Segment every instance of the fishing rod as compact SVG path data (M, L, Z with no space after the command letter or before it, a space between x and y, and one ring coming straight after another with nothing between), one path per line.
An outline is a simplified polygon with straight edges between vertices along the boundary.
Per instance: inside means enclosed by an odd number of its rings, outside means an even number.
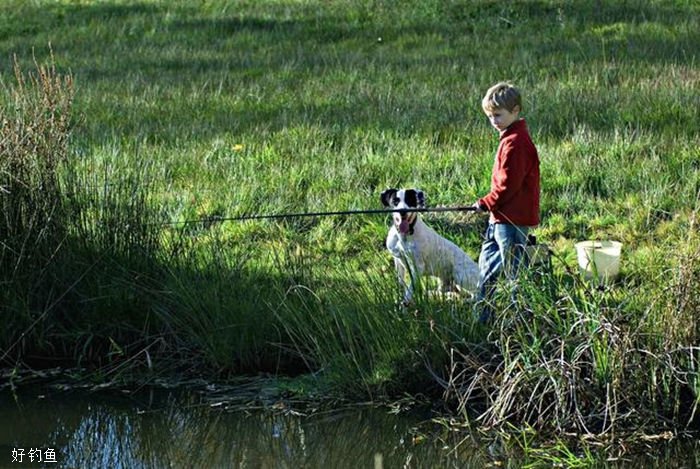
M278 219L308 217L333 216L361 214L378 214L405 213L422 213L439 212L462 211L476 211L475 207L471 206L460 206L456 207L415 208L404 208L351 210L336 211L314 212L287 213L279 214L261 214L245 215L230 217L223 217L217 216L207 217L195 220L184 220L160 223L163 225L173 225L201 223L211 223L231 221L240 221L270 219Z

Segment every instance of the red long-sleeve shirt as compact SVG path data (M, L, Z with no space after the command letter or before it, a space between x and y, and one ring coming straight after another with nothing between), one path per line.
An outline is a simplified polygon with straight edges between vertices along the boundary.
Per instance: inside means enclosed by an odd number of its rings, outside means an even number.
M480 205L484 206L491 212L490 223L507 223L525 226L535 226L539 224L540 173L538 153L531 139L524 119L520 119L507 128L501 135L493 167L490 192L478 201Z

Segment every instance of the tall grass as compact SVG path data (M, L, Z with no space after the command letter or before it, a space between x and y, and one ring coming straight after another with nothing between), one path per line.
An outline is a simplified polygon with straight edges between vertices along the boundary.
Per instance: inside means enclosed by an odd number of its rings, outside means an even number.
M14 70L15 86L5 89L6 94L0 104L1 127L0 140L0 200L1 206L0 231L2 274L0 299L5 325L2 332L4 342L21 353L27 342L42 341L45 330L41 324L64 292L55 289L50 268L60 261L60 249L67 236L61 187L57 172L69 155L70 116L73 94L71 77L60 77L51 66L37 66L35 75L25 76L17 64Z
M697 242L694 232L684 245L670 249L665 269L666 276L663 297L655 290L651 298L645 294L660 278L649 279L640 288L597 287L573 272L558 274L539 272L521 279L516 304L502 291L496 302L498 310L503 311L490 334L487 353L483 353L483 344L473 344L457 350L444 383L447 399L453 400L468 420L473 420L488 428L506 429L513 422L535 429L541 434L559 436L572 432L580 437L601 437L607 441L628 437L633 432L657 432L696 427L697 389L695 327L689 316L696 313L697 283ZM694 211L688 228L696 224ZM641 294L648 303L638 301ZM682 258L684 267L676 266Z
M435 386L424 371L426 366L441 367L446 361L443 345L469 337L473 341L483 337L483 333L470 317L472 313L469 305L430 296L425 292L418 294L414 305L407 309L398 304L394 273L388 274L368 269L359 275L353 271L340 270L338 277L328 281L295 284L289 287L276 311L279 322L284 325L294 350L314 373L320 389L330 389L334 395L367 396L379 399L408 392L429 394L435 392Z

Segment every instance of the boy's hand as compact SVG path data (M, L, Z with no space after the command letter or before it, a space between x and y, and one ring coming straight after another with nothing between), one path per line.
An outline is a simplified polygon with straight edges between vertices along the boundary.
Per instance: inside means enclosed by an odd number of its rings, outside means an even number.
M484 213L488 211L477 201L471 206L474 208L474 212L477 213Z

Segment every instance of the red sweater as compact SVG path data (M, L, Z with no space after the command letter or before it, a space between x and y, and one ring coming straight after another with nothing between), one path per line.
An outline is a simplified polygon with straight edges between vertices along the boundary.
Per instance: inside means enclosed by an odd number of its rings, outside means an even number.
M537 151L531 139L524 119L520 119L509 126L500 136L500 141L492 170L491 191L477 202L484 206L491 212L490 223L507 223L525 226L535 226L539 224L539 208L540 186L539 160Z

